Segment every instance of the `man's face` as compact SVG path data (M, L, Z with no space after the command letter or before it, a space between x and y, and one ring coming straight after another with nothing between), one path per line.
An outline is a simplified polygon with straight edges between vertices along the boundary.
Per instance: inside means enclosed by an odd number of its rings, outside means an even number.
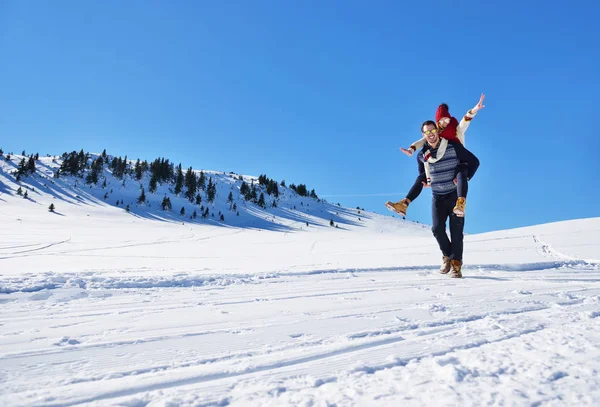
M430 145L435 146L437 143L439 139L438 131L435 125L429 124L423 126L422 131L423 136Z

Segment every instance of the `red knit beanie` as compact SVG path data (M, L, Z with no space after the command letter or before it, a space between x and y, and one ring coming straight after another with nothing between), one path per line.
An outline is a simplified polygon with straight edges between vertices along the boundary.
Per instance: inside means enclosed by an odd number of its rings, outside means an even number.
M449 112L448 107L446 104L441 104L437 109L435 114L435 118L436 124L442 118L451 118L451 116Z

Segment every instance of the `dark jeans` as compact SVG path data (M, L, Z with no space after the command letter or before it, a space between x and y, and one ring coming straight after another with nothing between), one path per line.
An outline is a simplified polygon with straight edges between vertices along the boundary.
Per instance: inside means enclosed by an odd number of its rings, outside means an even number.
M456 192L444 195L433 195L432 202L432 231L444 256L448 256L453 260L458 260L462 262L463 250L463 243L464 217L458 217L453 213L453 209L456 203L458 196ZM446 231L446 220L450 218L450 229L451 241L448 237Z

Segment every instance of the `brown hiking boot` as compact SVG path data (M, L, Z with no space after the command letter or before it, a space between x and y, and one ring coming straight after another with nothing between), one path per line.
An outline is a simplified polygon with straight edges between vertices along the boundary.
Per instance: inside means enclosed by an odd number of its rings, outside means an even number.
M390 202L390 201L386 202L385 206L390 210L395 212L403 216L406 216L407 209L409 204L407 199L405 198L395 203Z
M450 277L453 278L462 278L461 267L462 269L462 262L458 260L452 260L451 262L452 272L450 273Z
M466 199L462 197L459 197L456 202L456 204L453 210L453 213L458 217L464 217L465 213Z
M449 257L447 256L443 256L443 262L440 268L440 273L443 274L447 274L450 270L451 266L451 262Z

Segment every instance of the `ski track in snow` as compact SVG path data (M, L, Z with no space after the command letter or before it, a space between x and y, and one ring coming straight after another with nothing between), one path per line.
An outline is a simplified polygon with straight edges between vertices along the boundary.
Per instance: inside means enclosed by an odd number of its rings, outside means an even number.
M563 318L594 320L600 300L600 287L572 286L562 290L544 277L551 269L537 275L536 280L549 288L532 293L510 288L519 286L519 279L506 278L502 284L511 285L493 298L486 294L498 281L472 279L473 283L464 288L430 272L420 283L411 270L402 280L387 272L373 271L351 278L330 280L326 274L289 277L284 284L265 279L253 284L241 284L222 288L218 294L180 291L166 297L159 292L133 292L133 297L151 297L140 305L138 299L116 294L97 297L98 301L115 303L98 307L102 312L92 313L79 311L78 302L83 298L73 293L60 314L40 308L40 317L32 326L52 325L47 329L60 331L46 338L35 338L32 343L47 342L47 347L32 351L5 353L0 357L0 377L14 376L18 366L27 367L27 379L38 384L37 390L29 390L14 378L7 394L16 405L40 404L50 406L125 403L133 397L151 400L168 390L174 399L193 405L217 405L221 403L251 403L258 395L239 390L265 383L282 383L295 387L300 377L315 382L302 390L313 389L317 394L323 385L331 386L366 375L370 376L434 360L457 367L461 361L441 362L444 358L457 352L495 346L527 336L546 336L545 330L561 329L550 321L559 315ZM209 329L198 330L198 322L162 327L130 329L121 324L111 330L94 332L94 323L119 315L129 325L157 315L173 314L201 312L220 316ZM227 322L227 315L239 314L249 302L266 309L263 315L258 309L255 317ZM31 324L30 311L2 319L2 325ZM596 270L579 270L590 279L600 283ZM322 298L323 303L313 307L303 306L308 298ZM564 372L552 372L552 382L569 376ZM447 287L453 302L445 304L442 287ZM366 321L370 328L356 326L356 321ZM241 391L237 399L225 395ZM103 383L101 390L92 385L99 382ZM76 327L82 328L82 334L75 334ZM124 360L115 367L114 360ZM290 291L297 292L292 296L284 294ZM199 303L194 294L202 295ZM371 284L371 289L359 288Z

